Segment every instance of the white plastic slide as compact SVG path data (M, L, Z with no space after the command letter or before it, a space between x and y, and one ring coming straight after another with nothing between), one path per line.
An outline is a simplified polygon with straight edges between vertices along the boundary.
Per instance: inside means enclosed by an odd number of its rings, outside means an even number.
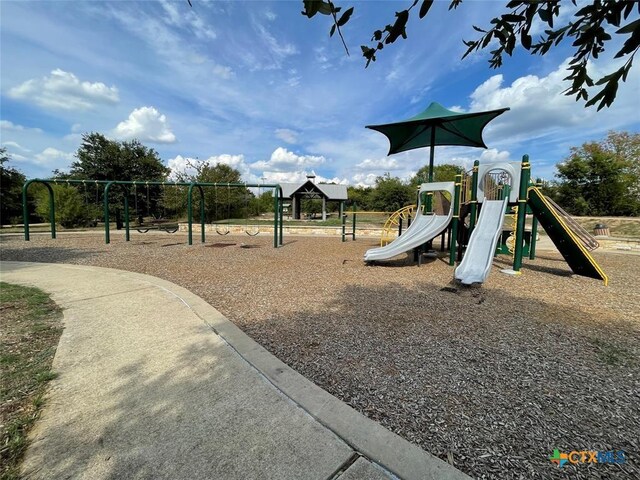
M426 215L421 213L422 205L418 205L416 216L414 220L404 233L386 246L370 249L365 253L364 258L365 262L388 259L409 251L423 244L439 235L449 224L452 218L453 212L453 201L452 201L447 215L440 215L430 214ZM448 191L452 200L454 195L454 182L436 182L422 184L420 188L420 193L431 191ZM421 194L418 198L422 198Z
M463 260L455 271L455 278L465 285L484 282L489 274L497 244L501 234L504 220L505 212L509 198L502 200L487 200L483 202L477 225L472 233Z

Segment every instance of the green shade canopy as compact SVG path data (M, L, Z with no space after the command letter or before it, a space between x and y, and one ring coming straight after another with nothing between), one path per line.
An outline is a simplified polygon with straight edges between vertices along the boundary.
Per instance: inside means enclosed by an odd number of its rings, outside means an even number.
M485 126L493 119L509 109L505 108L483 112L469 113L454 112L445 108L434 101L427 109L415 116L406 120L394 123L379 125L370 125L365 127L380 132L387 136L390 142L389 155L417 148L441 146L467 146L487 148L482 138L482 132Z

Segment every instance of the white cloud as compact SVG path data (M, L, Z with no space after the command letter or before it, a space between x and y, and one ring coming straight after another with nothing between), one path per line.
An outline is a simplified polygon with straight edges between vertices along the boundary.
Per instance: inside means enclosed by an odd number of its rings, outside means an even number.
M50 165L54 166L54 165L66 167L68 165L65 163L64 165L60 162L67 162L73 161L74 157L74 153L67 153L52 147L46 147L42 152L35 155L34 158L35 163L45 166Z
M4 130L13 131L31 131L40 133L43 131L39 128L35 128L25 127L21 125L12 123L11 121L4 120L0 120L0 128Z
M113 134L116 138L123 139L131 139L136 138L141 141L146 141L158 143L172 143L176 141L176 137L167 124L167 118L153 107L146 106L132 110L127 120L119 123L114 130Z
M50 76L39 79L30 79L17 86L10 89L8 93L10 97L31 102L43 107L48 108L67 110L84 110L92 108L99 104L116 104L119 100L118 89L114 86L109 87L101 82L92 83L87 81L81 81L72 73L58 69L54 69Z
M178 10L177 6L182 6L175 2L161 1L161 4L167 15L164 18L165 22L169 25L186 29L195 35L199 40L212 40L216 38L217 34L210 26L210 22L206 22L198 15L197 10L192 8L188 9L181 8Z
M358 170L367 170L365 171L378 170L390 171L399 170L403 168L399 165L396 158L385 157L387 158L376 159L378 160L367 159L357 164L355 167Z
M275 129L275 136L280 139L287 143L294 144L298 143L298 137L299 133L293 130L287 129Z
M16 142L12 141L1 142L3 146L8 147L19 150L23 152L28 152L32 151L28 149L23 147Z
M217 64L213 66L213 73L218 77L227 80L232 78L235 77L235 72L229 66L225 66Z
M255 182L257 177L250 175L250 169L245 160L244 155L240 154L236 155L222 154L221 155L211 156L205 160L200 160L196 158L184 157L180 155L168 160L167 166L172 170L171 178L175 178L177 173L183 173L189 175L194 175L197 173L193 165L197 165L201 163L212 165L222 164L227 165L239 171L242 176L244 181L251 182Z
M631 123L637 118L637 97L634 101L633 83L638 84L638 72L632 71L626 84L621 84L616 101L611 108L597 112L596 108L584 108L584 102L576 102L574 98L563 93L569 85L564 79L568 74L566 69L569 64L568 58L555 70L543 77L528 75L517 78L510 85L506 85L502 74L492 76L476 88L471 95L471 111L478 111L508 107L512 109L498 117L488 125L487 132L499 140L512 142L526 139L528 140L553 133L559 135L571 132L575 135L575 129L580 127L582 135L587 133L584 128L594 132L607 130ZM615 63L594 64L590 62L588 67L595 79L606 73L618 67Z
M307 172L298 170L299 171L277 172L263 172L262 178L263 176L265 179L265 183L299 183L307 180ZM336 177L331 178L325 177L321 175L316 175L315 183L333 183L347 185L349 184L348 179Z
M376 180L379 175L371 173L367 174L363 173L359 173L354 175L353 175L352 179L355 186L366 187L375 185Z
M501 151L497 149L493 148L482 151L479 159L481 163L487 163L508 162L512 161L509 151Z
M283 172L300 169L309 168L320 165L326 162L325 156L298 155L282 147L278 147L272 154L268 161L259 161L251 164L251 169L262 169L266 171L277 172Z

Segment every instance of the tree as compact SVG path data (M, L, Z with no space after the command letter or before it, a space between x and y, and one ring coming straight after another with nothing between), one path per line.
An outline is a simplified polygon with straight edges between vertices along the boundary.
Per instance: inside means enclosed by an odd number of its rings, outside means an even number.
M205 221L210 222L230 218L238 218L248 215L249 209L253 202L254 196L248 189L240 187L203 187L205 195ZM242 183L241 172L225 164L213 163L206 161L188 161L188 165L196 172L192 174L181 172L175 176L178 182L228 183ZM198 215L200 197L199 193L194 192L194 215ZM186 211L186 195L179 200L184 202L180 208Z
M0 148L0 225L11 223L17 223L17 219L21 218L22 212L22 187L26 180L25 176L18 170L7 165L11 159L5 148Z
M518 45L531 54L544 55L565 40L572 41L573 53L568 69L569 75L564 79L572 83L564 94L576 96L576 100L584 100L586 107L598 104L598 110L614 102L620 80L625 81L632 66L633 58L640 48L640 18L629 22L631 14L640 12L640 2L595 0L576 11L571 20L559 25L561 9L568 8L569 1L546 1L512 0L507 3L505 13L491 20L489 28L472 27L482 35L476 40L464 41L467 50L463 58L472 52L491 48L490 68L499 68L502 64L504 54L511 56ZM413 0L407 8L395 13L395 21L373 32L372 46L362 45L361 50L368 66L385 47L400 38L407 39L406 27L413 9L420 3L418 15L420 19L425 17L433 4L433 0ZM337 31L348 53L341 29L351 20L354 7L349 8L339 17L342 7L337 6L330 0L303 0L303 15L312 18L318 13L330 16L332 20L330 37ZM625 58L626 62L619 68L594 81L590 74L594 67L589 65L589 60L598 58L608 47L614 38L625 41L622 46L615 54L613 58ZM537 41L533 40L529 30L537 18L548 27ZM591 100L586 87L602 87ZM456 9L463 0L451 0L449 10ZM577 6L577 0L570 0L573 6Z
M372 196L374 191L372 187L348 186L347 188L347 192L349 200L357 205L357 209L364 211L369 210L373 210L373 205Z
M170 171L163 163L156 151L143 145L137 140L121 142L110 140L100 133L94 132L82 135L82 143L76 153L77 161L73 162L70 169L69 178L80 179L137 181L165 181ZM141 216L147 212L152 215L156 216L160 215L161 197L162 186L149 186L140 188L129 188L130 194L135 194L135 198L130 200L132 205L138 205L139 211L135 213ZM124 193L127 187L112 188L113 196L110 200L116 216L117 227L122 228L121 209Z
M640 134L635 134L610 132L605 140L598 142L588 142L579 147L573 147L568 158L557 166L560 183L558 190L558 202L574 215L609 216L634 216L640 214L640 197L638 192L640 181L639 169L640 159Z
M463 172L463 168L457 165L451 164L434 165L433 174L434 181L438 182L455 181L456 174L460 174ZM427 182L428 177L429 165L425 165L417 171L410 181L411 185L418 186L423 183Z
M410 204L415 203L415 188L402 182L398 177L391 177L389 173L386 173L382 176L377 178L375 188L372 193L372 206L375 210L392 212Z
M56 222L66 228L82 227L91 225L95 216L95 212L91 205L85 204L79 191L72 186L54 184L52 187L54 195ZM36 202L36 214L43 219L49 219L50 204L49 193L46 188L39 188L35 190Z

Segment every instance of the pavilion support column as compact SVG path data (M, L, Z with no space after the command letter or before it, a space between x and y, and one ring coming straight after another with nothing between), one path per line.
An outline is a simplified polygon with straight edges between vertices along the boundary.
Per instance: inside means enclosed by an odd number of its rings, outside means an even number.
M324 196L322 199L322 220L325 221L326 219L326 199Z
M294 219L298 219L300 218L298 210L298 200L296 195L292 195L292 218Z

